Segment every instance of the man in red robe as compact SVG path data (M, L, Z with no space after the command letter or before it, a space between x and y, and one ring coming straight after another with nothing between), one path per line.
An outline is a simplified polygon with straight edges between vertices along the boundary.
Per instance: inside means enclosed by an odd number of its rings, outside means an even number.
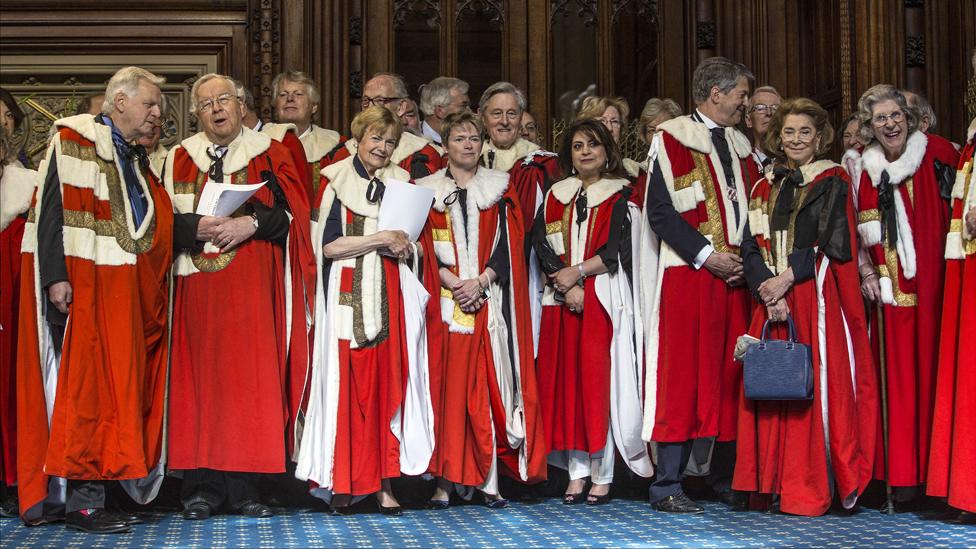
M313 123L313 117L318 113L320 101L320 92L315 82L305 72L289 70L278 74L273 81L273 100L275 116L279 124L265 123L252 129L267 133L293 150L294 144L283 126L293 125L304 152L303 164L296 164L300 169L300 176L308 194L308 203L312 203L317 195L321 182L320 170L330 163L327 155L347 139L335 131L321 127Z
M256 473L284 473L287 442L308 369L308 328L305 317L315 273L309 241L309 206L290 152L276 140L242 126L243 108L232 79L212 73L200 78L192 88L193 108L203 131L181 142L167 157L166 184L179 217L205 216L208 230L201 232L197 248L176 257L170 390L170 469L185 470L182 492L185 519L205 519L225 504L235 512L254 517L271 517L271 509L259 502ZM230 186L263 183L248 201L231 214L198 209L208 185L222 184Z
M152 172L144 148L131 143L153 131L160 114L162 79L138 67L125 67L110 78L101 115L82 114L56 121L56 132L39 172L43 175L25 225L17 364L18 472L21 517L27 523L47 522L63 503L67 528L103 533L126 531L139 518L105 511L106 481L136 481L122 483L131 496L143 502L153 497L159 485L146 479L152 473L161 482L161 450L167 355L168 277L175 245L192 242L196 224L174 223L171 200Z
M741 371L732 358L736 338L747 330L751 304L744 282L739 249L747 223L748 190L758 177L749 142L735 127L748 105L750 83L754 77L744 65L719 57L704 60L694 72L693 87L698 108L691 116L672 119L660 125L651 150L652 164L644 213L653 231L644 231L641 259L645 278L644 313L647 370L643 438L657 443L657 473L649 493L655 509L668 512L703 512L702 508L684 494L680 482L695 439L717 437L707 481L721 500L733 505L742 505L731 488L735 449L734 445Z
M427 139L404 131L391 157L392 162L407 171L413 180L428 176L440 169L443 164L442 157L443 151ZM400 76L390 73L377 73L364 85L361 106L363 111L372 106L380 106L386 108L399 118L403 115L407 108L408 91L405 84ZM351 139L334 149L323 162L323 166L340 161L355 153L357 145L356 139Z
M962 153L952 193L952 213L945 249L946 267L939 362L936 386L936 403L932 432L927 491L929 495L947 497L949 505L962 510L961 521L976 522L976 438L976 408L972 398L976 393L976 338L971 337L976 331L976 187L973 176L974 156L976 149L976 118L969 127L967 144Z
M5 163L10 134L0 125L0 491L3 495L0 501L0 516L15 516L17 504L16 491L17 478L16 463L16 351L21 262L20 257L21 243L27 216L35 188L36 171Z

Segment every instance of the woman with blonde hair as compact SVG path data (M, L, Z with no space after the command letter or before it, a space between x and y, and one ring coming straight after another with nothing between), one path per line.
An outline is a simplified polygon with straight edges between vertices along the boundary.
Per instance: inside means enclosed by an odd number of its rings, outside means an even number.
M312 492L338 509L374 493L381 512L389 516L402 514L389 481L403 474L416 475L426 472L433 449L433 417L427 380L426 335L423 320L436 300L429 300L414 271L424 271L422 276L436 276L436 272L426 272L428 265L416 265L421 250L403 231L378 229L379 214L387 185L394 181L409 181L409 174L390 160L403 131L402 122L389 110L373 106L356 115L350 127L358 145L355 154L322 169L322 183L313 210L313 240L319 272L316 287L314 349L306 417L299 446L296 477L314 482Z
M773 117L764 138L764 149L773 160L773 170L754 185L750 201L749 226L742 248L745 278L760 306L755 309L749 333L757 338L765 333L764 325L769 324L769 339L786 339L795 326L796 341L812 348L813 385L810 400L740 400L736 465L732 489L773 496L773 506L786 513L815 516L826 512L836 491L844 508L852 508L871 480L877 439L878 397L864 308L859 291L856 255L855 219L848 176L841 166L823 158L830 150L834 134L826 111L811 99L801 98L786 100Z

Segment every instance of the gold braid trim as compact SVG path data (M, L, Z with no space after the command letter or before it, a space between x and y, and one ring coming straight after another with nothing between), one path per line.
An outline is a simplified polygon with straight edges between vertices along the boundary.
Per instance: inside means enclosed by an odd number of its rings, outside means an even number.
M705 177L700 179L705 197L705 201L708 219L700 224L698 230L705 237L711 236L711 244L715 251L727 253L732 251L727 245L718 196L715 189L715 184L707 167L707 162L704 154L693 150L689 150L696 166L695 171L704 170ZM676 191L677 189L677 177L676 179ZM728 212L733 216L733 212Z
M191 260L194 266L201 272L216 272L225 269L232 261L236 255L238 248L225 253L211 254L207 253L191 254ZM194 211L196 211L201 194L206 181L206 173L199 169L196 180L194 183ZM231 184L246 184L247 180L247 166L230 176ZM244 215L245 204L230 216L235 218Z
M353 276L353 286L351 296L353 312L353 334L359 348L363 348L376 345L386 340L389 335L389 306L386 288L386 279L383 270L382 257L377 265L381 272L379 277L380 283L379 293L381 306L381 327L375 338L371 342L365 333L363 303L363 267L366 255L357 256ZM353 223L347 226L347 236L364 236L365 217L357 214L353 213ZM340 292L340 303L342 298Z

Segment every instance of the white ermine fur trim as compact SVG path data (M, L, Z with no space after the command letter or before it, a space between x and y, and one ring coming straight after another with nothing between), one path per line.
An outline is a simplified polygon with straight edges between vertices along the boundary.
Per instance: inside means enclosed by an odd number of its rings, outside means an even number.
M695 209L699 203L705 201L705 197L702 185L700 181L694 181L690 187L675 191L672 195L672 201L674 209L679 213L683 213Z
M488 141L483 144L482 153L482 158L487 165L489 151L494 151L495 155L494 162L491 169L508 172L520 160L540 149L538 145L527 140L519 138L509 149L499 149Z
M297 129L295 125L290 123L266 123L261 127L260 132L267 135L276 141L281 143L288 131L296 132L297 137Z
M839 167L839 165L831 160L824 159L809 163L800 167L801 174L803 175L804 184L807 184L813 181L823 173L834 168Z
M889 277L879 277L879 283L881 294L881 300L883 304L892 305L896 304L894 297L892 282Z
M253 158L266 152L270 147L272 139L266 134L257 132L245 127L240 135L228 145L228 149L223 158L223 173L227 175L237 172L246 167ZM211 165L211 159L207 153L213 144L203 131L181 141L181 146L185 149L200 171L207 172Z
M976 117L971 122L968 128L967 133L967 142L972 141L976 135Z
M704 154L709 154L713 147L710 132L705 124L698 122L687 116L682 116L666 121L658 126L658 130L668 133L684 146L691 149Z
M880 221L876 220L859 223L857 229L861 240L861 244L864 248L879 244L881 241L881 226Z
M313 124L309 133L300 138L306 153L306 159L309 163L316 162L333 150L338 145L340 140L340 136L338 132L320 127Z
M545 150L540 148L526 155L522 162L523 166L527 166L533 162L536 157L558 157L558 153L553 152ZM624 159L625 163L630 159Z
M115 154L115 149L112 137L112 131L109 126L95 122L95 116L88 114L81 114L60 119L53 123L56 128L68 128L74 130L86 139L95 143L96 153L99 157L107 161L113 161Z
M602 179L588 186L587 193L587 207L590 208L596 207L628 185L629 181L622 179ZM557 200L563 204L569 204L582 186L581 180L576 177L568 177L556 183L551 187L550 192Z
M914 175L918 169L925 154L928 141L927 137L922 131L916 131L908 137L904 153L895 162L888 162L885 156L883 147L878 143L874 143L866 148L862 154L863 168L868 173L873 185L877 187L880 183L881 172L887 170L892 185L897 185L906 179Z
M949 232L946 236L946 244L944 257L948 260L959 260L965 258L965 251L962 242L962 234L955 232Z
M896 245L900 265L903 273L906 279L913 279L916 273L916 254L914 245L913 234L911 227L908 222L904 201L902 197L899 189L894 189L894 202L896 210L896 217L898 228L898 239Z
M642 164L632 159L628 158L624 158L622 162L626 172L631 177L638 177L640 170L643 166Z
M369 203L365 197L365 192L368 182L359 176L353 164L354 157L350 156L321 170L321 175L329 180L329 187L333 189L343 206L357 214L369 217L374 217L378 215L379 205ZM376 171L375 176L385 182L394 179L406 182L410 180L409 174L397 165L390 163L385 167ZM320 208L319 219L324 221L329 216L329 211L324 211ZM323 201L322 208L327 205ZM331 203L327 206L331 209Z
M0 230L6 229L15 218L29 209L34 192L37 186L37 179L38 175L36 171L9 165L3 168L2 180L0 180Z
M476 203L480 210L485 210L491 207L502 197L509 187L509 175L505 172L479 167L475 175L467 184L468 198ZM456 184L454 180L446 176L447 168L442 168L436 172L415 182L419 186L427 187L435 191L433 209L439 212L445 212L444 199L455 190Z

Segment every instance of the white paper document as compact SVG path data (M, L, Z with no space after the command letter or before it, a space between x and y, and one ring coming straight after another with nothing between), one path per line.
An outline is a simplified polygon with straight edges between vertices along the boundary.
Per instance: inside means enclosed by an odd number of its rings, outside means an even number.
M260 188L267 182L244 184L218 183L208 180L203 188L196 211L197 214L207 216L230 216Z
M433 203L434 191L428 188L415 185L402 181L390 179L385 182L386 187L379 211L378 230L401 230L407 233L410 241L417 241L426 222L431 207Z

